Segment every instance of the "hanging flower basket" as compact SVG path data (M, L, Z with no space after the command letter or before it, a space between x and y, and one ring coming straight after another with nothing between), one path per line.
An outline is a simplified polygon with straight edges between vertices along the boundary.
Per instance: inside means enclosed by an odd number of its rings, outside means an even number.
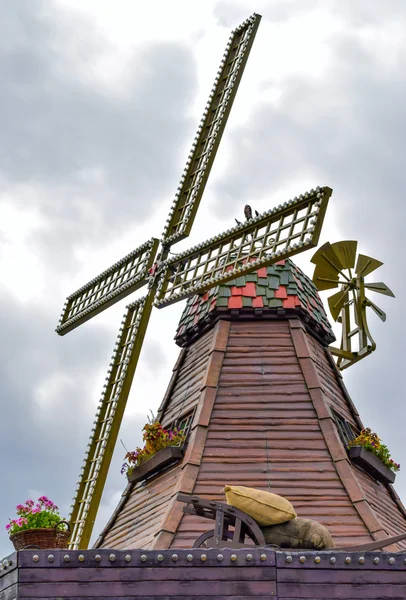
M67 548L68 541L70 536L69 524L65 521L61 521L59 524L52 528L42 528L26 529L10 535L10 541L13 543L15 550L21 550L31 548L40 549L63 548ZM68 528L64 530L58 528L60 524L65 524Z
M16 506L17 518L10 519L5 529L8 531L10 540L13 543L15 550L22 550L28 548L42 549L59 548L66 548L70 535L70 530L69 523L60 517L57 506L45 496L41 496L36 503L32 500L27 500L25 504L20 504Z

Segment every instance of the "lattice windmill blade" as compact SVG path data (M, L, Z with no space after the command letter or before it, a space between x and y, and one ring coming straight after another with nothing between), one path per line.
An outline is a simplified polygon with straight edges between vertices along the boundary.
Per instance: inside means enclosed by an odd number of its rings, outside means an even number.
M152 266L159 244L159 240L153 238L117 262L67 298L56 331L60 335L64 335L147 283L148 271Z
M156 307L163 307L231 280L239 276L316 246L319 238L321 228L329 198L332 192L331 188L323 187L309 192L228 231L191 249L180 254L168 262L157 292Z
M183 239L189 235L205 188L215 156L221 140L234 99L262 16L254 14L233 31L227 44L218 72L191 149L162 237L164 246L170 246Z
M84 549L88 547L98 509L121 424L136 367L153 305L154 292L151 288L149 294L129 305L123 319L99 404L91 436L71 510L70 521L72 533L69 544L70 549Z
M357 241L343 241L332 244L327 243L318 250L312 258L312 262L316 264L313 280L319 290L331 289L340 286L340 290L328 298L328 303L333 319L340 322L342 326L342 339L340 348L330 347L332 354L336 356L338 368L343 369L348 367L357 362L375 350L376 344L369 330L367 319L367 308L371 308L382 321L386 320L386 313L365 296L365 289L390 296L394 296L393 292L382 282L366 284L364 278L384 263L368 256L360 254L356 260ZM354 339L358 339L358 348L354 351ZM355 326L351 326L351 313ZM355 275L351 274L355 264Z

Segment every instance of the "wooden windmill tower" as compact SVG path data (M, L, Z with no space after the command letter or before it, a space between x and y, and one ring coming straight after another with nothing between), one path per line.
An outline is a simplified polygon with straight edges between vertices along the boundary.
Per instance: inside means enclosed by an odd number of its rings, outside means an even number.
M289 498L301 515L317 519L327 525L338 543L368 542L406 531L405 512L391 485L379 473L369 474L367 465L357 466L346 453L346 442L363 426L327 347L334 338L315 285L288 258L317 244L332 189L322 186L262 214L200 244L169 259L170 248L190 232L260 19L256 13L231 33L161 240L153 238L67 298L57 331L61 336L145 284L149 293L129 306L124 315L82 469L71 514L71 549L87 548L151 311L188 298L176 338L182 349L158 415L163 426L180 426L189 433L185 452L167 452L165 457L131 479L118 507L96 544L102 548L150 548L189 547L208 526L201 518L185 514L176 499L178 492L193 493L215 500L222 499L224 484L245 485L274 491ZM344 360L349 360L350 349L346 346Z

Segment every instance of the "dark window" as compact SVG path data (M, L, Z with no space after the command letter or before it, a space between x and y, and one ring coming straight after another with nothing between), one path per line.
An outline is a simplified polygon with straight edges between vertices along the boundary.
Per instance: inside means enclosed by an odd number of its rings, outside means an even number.
M192 422L194 414L194 411L191 412L179 418L175 423L175 427L180 430L184 432L186 436L188 435Z
M332 415L341 439L346 448L351 440L352 441L357 435L352 426L345 418L333 409L331 409Z

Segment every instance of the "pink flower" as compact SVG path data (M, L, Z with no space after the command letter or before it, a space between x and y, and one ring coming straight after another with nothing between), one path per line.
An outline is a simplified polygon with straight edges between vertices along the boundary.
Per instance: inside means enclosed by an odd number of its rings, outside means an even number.
M37 506L38 507L36 507L31 510L31 514L35 514L41 512L41 508Z
M42 496L37 500L40 502L46 503L50 501L49 500L46 496Z
M34 505L34 501L30 500L27 500L25 504L29 507L32 507Z
M12 526L10 522L9 524L7 524L5 528L6 528L7 531L10 530L10 529Z

